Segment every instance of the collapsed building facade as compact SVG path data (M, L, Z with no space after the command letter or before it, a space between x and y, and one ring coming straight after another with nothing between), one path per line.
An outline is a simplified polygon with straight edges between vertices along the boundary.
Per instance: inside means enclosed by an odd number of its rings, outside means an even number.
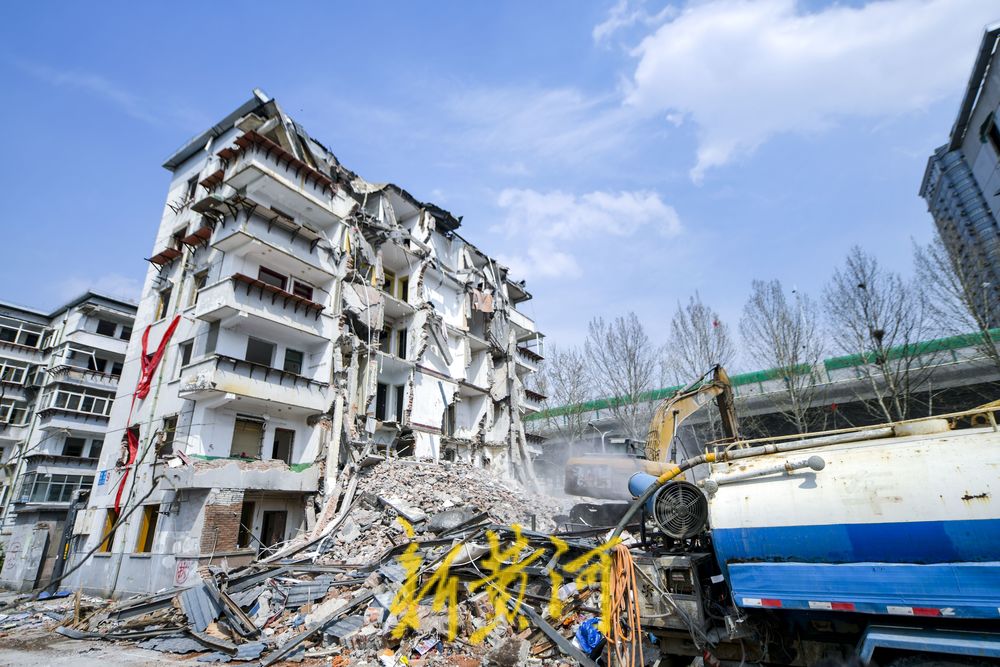
M27 591L48 581L60 550L67 516L77 491L92 487L136 311L134 303L89 291L48 313L11 304L0 303L0 502L0 542L4 555L0 586Z
M70 584L104 596L153 591L196 582L199 567L246 563L327 520L336 502L339 470L374 456L463 461L506 474L529 485L534 483L523 416L538 410L542 397L525 389L524 380L541 358L541 334L517 306L531 295L498 263L457 234L461 219L436 206L422 203L397 185L369 183L350 171L259 90L248 102L170 157L164 166L173 173L141 300L95 482L85 506L80 501L69 550Z

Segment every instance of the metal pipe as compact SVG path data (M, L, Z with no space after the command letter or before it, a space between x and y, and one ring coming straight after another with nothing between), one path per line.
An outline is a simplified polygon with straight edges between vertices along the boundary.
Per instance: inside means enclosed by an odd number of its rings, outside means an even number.
M704 487L710 494L719 486L778 473L788 473L805 468L810 468L815 471L819 471L825 468L825 460L816 454L806 459L794 462L788 461L759 469L726 475L719 475L703 481L700 485Z

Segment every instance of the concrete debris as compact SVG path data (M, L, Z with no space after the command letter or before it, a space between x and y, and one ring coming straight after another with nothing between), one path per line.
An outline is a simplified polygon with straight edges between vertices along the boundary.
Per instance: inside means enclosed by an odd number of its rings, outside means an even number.
M589 533L560 533L558 540L529 526L553 530L551 516L562 509L472 465L391 459L355 472L354 495L345 492L337 518L325 535L302 544L275 560L260 560L238 569L207 568L197 586L98 606L88 600L88 614L65 614L59 633L72 638L139 642L140 647L168 653L198 653L197 662L220 663L260 660L262 666L323 658L328 665L448 665L466 667L502 665L594 664L572 645L573 631L600 608L599 584L573 583L576 575L563 569L571 560L588 555L600 542ZM515 577L504 593L491 583L503 567L517 567L527 578ZM0 615L0 622L25 622L42 612L20 611ZM454 588L443 607L433 605L435 585ZM73 599L47 600L54 611L73 607Z

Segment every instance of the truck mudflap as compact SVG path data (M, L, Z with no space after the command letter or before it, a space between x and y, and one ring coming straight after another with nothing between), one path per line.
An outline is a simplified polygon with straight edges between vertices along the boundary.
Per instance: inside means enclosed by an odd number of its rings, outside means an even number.
M931 629L876 626L869 626L858 645L857 655L866 664L871 661L875 651L879 649L905 650L920 653L929 653L968 656L979 658L1000 658L1000 634Z

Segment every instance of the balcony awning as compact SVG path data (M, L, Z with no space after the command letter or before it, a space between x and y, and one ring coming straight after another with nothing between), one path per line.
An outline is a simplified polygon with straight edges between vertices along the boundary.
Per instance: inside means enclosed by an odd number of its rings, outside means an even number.
M220 169L200 181L200 185L208 190L212 190L222 183L224 179L224 171Z
M148 259L146 260L158 267L163 267L182 255L181 251L173 248L166 248Z
M194 248L203 244L207 244L212 234L213 229L209 226L202 226L195 231L182 239L181 238L181 243L189 247Z

